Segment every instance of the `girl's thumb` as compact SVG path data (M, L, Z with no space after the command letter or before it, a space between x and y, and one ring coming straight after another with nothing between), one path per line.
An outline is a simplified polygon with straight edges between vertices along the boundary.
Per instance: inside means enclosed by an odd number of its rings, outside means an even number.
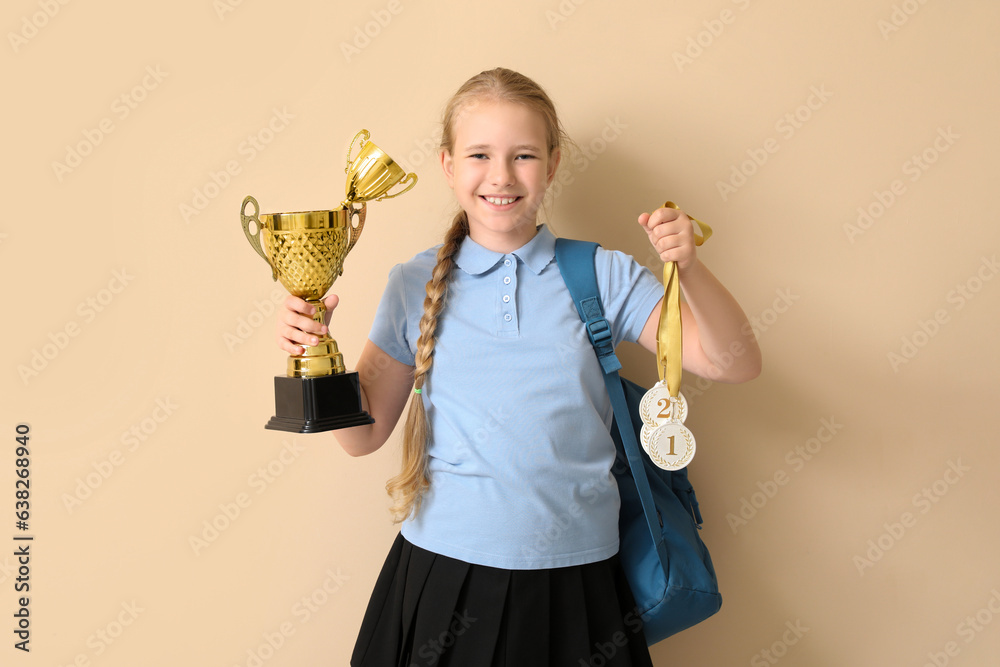
M325 320L328 327L332 313L339 303L339 297L333 293L323 299L324 306L326 307Z

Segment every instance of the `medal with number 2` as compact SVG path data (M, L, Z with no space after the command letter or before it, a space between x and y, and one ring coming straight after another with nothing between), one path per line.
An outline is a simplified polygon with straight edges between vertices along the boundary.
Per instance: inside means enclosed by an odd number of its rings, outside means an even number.
M679 470L687 466L693 458L696 450L696 444L693 434L683 423L687 413L687 404L682 394L671 398L665 384L661 381L646 393L640 404L640 410L643 420L643 426L640 433L640 442L652 461L660 468L668 470ZM650 403L664 406L661 411L649 411L644 408Z
M665 291L657 333L657 352L660 381L645 394L640 404L640 412L643 422L640 438L643 448L656 466L666 470L680 470L687 466L695 456L696 446L694 436L684 424L688 413L687 401L679 391L681 377L682 335L679 295L679 279L675 262L665 262L664 267L664 283ZM695 234L696 245L701 245L711 234L711 229L699 221L691 218L703 230L703 235ZM663 206L670 208L678 208L671 201Z
M687 416L688 409L685 397L680 393L675 397L671 397L666 382L660 381L645 394L640 404L640 414L644 423L640 433L640 441L645 451L658 466L673 470L682 468L693 458L695 445L693 435L683 424ZM690 443L689 451L678 446L678 442ZM686 435L679 431L678 426Z

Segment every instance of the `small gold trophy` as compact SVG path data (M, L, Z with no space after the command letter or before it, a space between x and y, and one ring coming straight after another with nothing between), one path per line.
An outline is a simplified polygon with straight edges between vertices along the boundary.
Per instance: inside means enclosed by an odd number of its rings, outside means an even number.
M241 207L241 223L249 242L272 269L272 278L280 281L291 294L302 298L315 307L314 320L323 324L326 309L321 300L343 270L343 261L360 237L365 222L367 202L391 198L404 193L415 185L417 178L414 173L407 174L386 154L370 141L370 133L363 129L353 139L347 153L346 199L334 210L262 214L255 198L247 195ZM316 346L305 346L303 354L288 357L287 375L274 377L276 413L264 428L303 433L312 433L372 423L373 419L362 407L358 374L346 371L337 343L328 335L323 335ZM361 138L359 156L351 158L354 145ZM387 192L398 183L404 185L402 189L391 195ZM247 215L247 204L252 204L253 212ZM356 215L358 224L351 225Z

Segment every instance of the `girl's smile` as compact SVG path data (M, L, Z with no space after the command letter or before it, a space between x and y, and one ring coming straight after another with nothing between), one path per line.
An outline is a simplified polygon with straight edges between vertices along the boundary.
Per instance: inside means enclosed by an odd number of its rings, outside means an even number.
M523 105L506 102L481 102L467 108L456 119L454 125L454 153L442 151L441 162L448 183L469 219L470 237L479 244L498 252L509 252L522 246L535 235L537 213L559 161L558 150L549 156L545 122L538 113Z
M513 207L515 203L522 199L521 197L487 196L481 195L480 197L486 201L494 210L503 211L509 210Z

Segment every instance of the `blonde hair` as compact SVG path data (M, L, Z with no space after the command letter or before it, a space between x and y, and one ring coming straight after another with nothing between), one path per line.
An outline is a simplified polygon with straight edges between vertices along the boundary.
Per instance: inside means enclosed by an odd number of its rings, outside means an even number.
M440 149L453 154L454 148L454 125L460 114L480 102L504 102L524 105L540 114L546 126L547 151L550 158L568 139L558 119L554 105L543 89L530 78L508 69L497 68L482 72L466 81L452 97L445 108ZM423 316L420 321L414 375L414 390L422 390L432 364L438 320L444 308L454 263L454 257L469 232L468 216L463 209L455 216L437 256L431 279L427 282ZM424 403L420 394L415 394L412 398L405 425L401 472L387 482L386 489L394 501L391 511L396 522L401 522L419 511L422 498L430 486L427 464L427 440L429 435Z

